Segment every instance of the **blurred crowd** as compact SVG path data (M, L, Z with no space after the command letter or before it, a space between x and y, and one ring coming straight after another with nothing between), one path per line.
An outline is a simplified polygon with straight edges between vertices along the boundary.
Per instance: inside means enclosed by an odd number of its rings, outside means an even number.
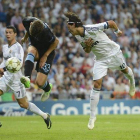
M2 45L7 43L5 36L5 30L6 26L11 25L15 26L18 32L17 35L17 41L21 42L20 41L23 36L25 32L24 28L22 24L22 19L27 16L33 16L38 18L48 23L54 34L58 37L59 41L56 51L56 55L53 63L52 68L48 76L49 82L53 83L53 87L51 95L51 99L89 99L90 91L93 86L92 73L92 69L94 66L94 57L93 53L88 54L84 52L82 48L75 38L73 38L66 27L66 25L64 13L67 11L72 11L76 13L80 18L84 24L93 24L110 20L114 20L117 24L119 28L123 31L123 35L120 37L116 37L113 31L109 29L105 31L109 37L121 46L121 49L128 66L131 67L134 73L136 82L136 94L134 98L140 98L140 0L0 0L0 61L2 61ZM129 89L129 82L120 71L113 71L109 70L108 75L104 77L102 89L103 93L100 98L123 99L129 99L130 97L128 93ZM42 91L34 84L37 71L33 70L32 77L32 81L31 88L27 90L28 95L30 100L37 100L37 99ZM27 54L28 41L27 43L22 45L25 52L25 57Z

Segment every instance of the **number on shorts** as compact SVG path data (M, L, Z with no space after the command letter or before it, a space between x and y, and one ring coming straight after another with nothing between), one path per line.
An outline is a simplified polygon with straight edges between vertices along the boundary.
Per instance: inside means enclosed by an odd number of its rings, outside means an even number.
M125 63L124 63L119 67L122 69L126 68L125 67Z
M15 92L19 95L17 96L20 97L20 91Z
M48 72L50 69L50 64L45 63L45 64L42 69L46 72Z

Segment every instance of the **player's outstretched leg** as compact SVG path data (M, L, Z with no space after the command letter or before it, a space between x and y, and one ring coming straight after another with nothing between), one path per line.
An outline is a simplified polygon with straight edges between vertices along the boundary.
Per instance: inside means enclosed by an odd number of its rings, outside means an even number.
M24 76L23 75L20 79L21 83L24 84L25 88L29 88L30 86L30 79L28 77Z
M45 119L44 120L46 124L48 129L50 129L52 125L52 123L50 119L50 114L47 113L47 118Z
M88 124L88 129L91 130L94 128L94 124L96 120L96 117L92 118L90 118Z
M91 110L90 114L90 118L88 124L88 129L91 130L94 128L94 123L96 119L96 108L98 104L99 100L100 92L100 90L94 88L91 90L90 99L90 112Z
M44 119L44 121L46 124L48 129L50 129L52 125L51 118L50 120L50 115L47 113L45 113L38 108L34 103L29 102L28 108L27 109L32 112L40 116Z
M50 83L49 83L46 81L45 85L42 87L40 87L44 90L41 96L41 101L45 101L49 98L53 85Z
M136 95L135 94L135 82L130 81L130 87L129 94L132 96Z
M122 71L129 80L130 81L130 85L129 94L132 96L136 95L135 94L135 81L133 73L130 67L128 67L128 71L129 72L125 73Z

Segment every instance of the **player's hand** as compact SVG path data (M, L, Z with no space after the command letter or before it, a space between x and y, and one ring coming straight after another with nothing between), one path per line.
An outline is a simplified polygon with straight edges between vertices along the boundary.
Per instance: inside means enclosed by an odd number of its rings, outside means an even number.
M92 38L88 38L90 39L85 40L85 42L84 42L87 48L88 47L92 47L92 45L94 42Z
M21 39L21 44L25 43L25 41L26 41L24 37Z
M115 36L121 36L122 35L122 31L120 30L116 31L118 32L113 32L117 35Z
M3 68L0 68L0 74L3 74L4 70Z
M43 55L45 56L42 56L39 63L39 67L42 68L45 64L45 63L47 60L47 56Z

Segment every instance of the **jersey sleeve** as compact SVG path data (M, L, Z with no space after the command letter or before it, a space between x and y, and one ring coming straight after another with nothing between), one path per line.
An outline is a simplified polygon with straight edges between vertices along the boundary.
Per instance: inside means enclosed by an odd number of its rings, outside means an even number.
M6 61L5 61L3 57L3 60L1 64L0 63L0 68L4 68L5 66Z
M105 22L101 23L89 25L86 25L85 28L86 30L92 32L93 31L97 31L101 30L104 31L104 30L109 28L108 22Z
M24 26L26 30L28 30L30 26L30 23L36 20L39 20L35 17L26 17L22 20L23 26Z

